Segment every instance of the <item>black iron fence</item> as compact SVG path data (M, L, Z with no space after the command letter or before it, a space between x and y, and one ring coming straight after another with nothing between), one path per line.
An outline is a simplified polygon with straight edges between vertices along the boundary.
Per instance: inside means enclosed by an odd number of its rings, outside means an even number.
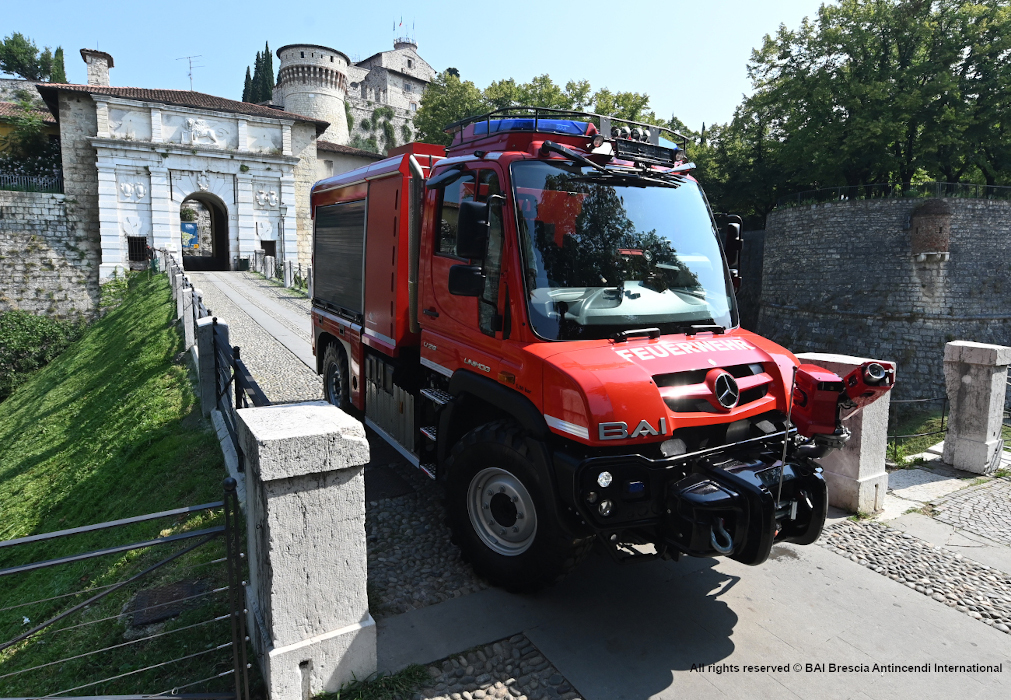
M932 404L941 403L940 427L936 430L909 434L889 434L887 437L893 462L898 462L900 441L905 441L917 438L941 435L945 435L947 431L948 403L947 395L942 397L899 400L893 400L889 403L893 406L910 407L928 406Z
M0 190L51 193L63 193L64 189L63 176L34 176L0 173Z
M244 460L237 436L237 419L234 409L254 406L268 406L270 403L241 359L241 352L239 347L230 346L224 333L218 323L217 318L213 318L214 360L216 383L216 404L236 452L239 471L244 471Z
M973 198L1011 200L1011 186L992 186L967 183L925 182L903 187L902 183L883 183L867 185L845 186L807 190L777 200L777 207L792 207L827 202L906 197L915 198Z
M0 542L0 588L5 592L0 613L0 629L7 641L0 644L0 683L5 695L70 697L73 692L89 696L131 693L129 697L249 698L242 542L235 479L225 479L223 500ZM152 538L120 540L146 534L145 523L172 518L175 522ZM68 553L81 537L89 547L100 541L104 547ZM60 590L65 585L75 585L79 590ZM120 557L110 565L108 557Z

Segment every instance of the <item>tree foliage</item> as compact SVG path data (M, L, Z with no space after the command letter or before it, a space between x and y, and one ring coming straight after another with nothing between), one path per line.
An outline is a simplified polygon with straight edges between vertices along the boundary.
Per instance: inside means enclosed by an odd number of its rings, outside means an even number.
M265 48L263 52L257 52L252 69L252 76L250 76L250 66L247 67L243 91L242 102L254 103L271 102L275 83L272 59L272 54L269 48L269 43L265 43Z
M0 41L0 72L18 76L30 81L43 81L65 83L66 79L62 47L57 47L55 56L49 47L45 47L40 51L31 39L18 32L14 32Z
M730 124L712 126L692 156L700 166L698 172L718 208L747 215L751 225L760 226L778 198L801 190L827 186L895 183L906 189L916 181L935 180L1003 184L1011 181L1011 10L1007 3L968 0L843 0L836 5L823 5L813 21L805 20L795 31L782 27L753 52L748 68L755 92L740 104Z
M449 144L451 139L443 130L450 123L492 110L513 106L528 106L593 111L625 119L666 124L649 111L649 95L629 92L612 92L605 87L594 92L587 80L568 81L564 87L555 83L548 74L536 76L528 83L518 83L512 78L494 81L484 90L477 88L473 82L461 80L457 69L447 69L428 85L423 95L414 121L418 138L432 143Z
M58 174L61 169L61 158L60 143L58 139L51 139L45 132L45 124L42 113L31 99L29 94L22 94L18 104L18 115L8 118L11 129L8 133L0 138L0 173L33 176L49 176Z

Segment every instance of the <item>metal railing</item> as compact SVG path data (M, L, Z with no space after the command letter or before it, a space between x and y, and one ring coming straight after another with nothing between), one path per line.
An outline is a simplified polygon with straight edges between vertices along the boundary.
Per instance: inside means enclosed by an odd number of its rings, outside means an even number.
M32 687L43 687L48 680L44 675L25 676L34 672L68 671L66 664L115 650L133 649L144 650L140 668L130 668L131 663L115 662L98 681L84 676L73 677L76 685L49 694L62 696L98 686L103 691L127 678L158 669L161 675L167 667L200 658L215 662L203 668L198 661L188 664L199 677L142 697L160 696L249 699L245 619L245 600L236 480L229 477L223 481L223 500L4 541L0 541L0 554L19 563L0 569L0 587L13 591L10 577L31 576L33 572L64 567L117 554L132 553L124 568L135 571L120 581L0 607L0 621L13 628L30 624L29 614L45 620L1 643L0 651L16 647L18 652L6 654L0 672L0 686L31 678ZM15 552L41 544L41 554L53 549L52 545L80 535L111 531L165 518L179 518L219 509L223 510L223 524L196 530L182 530L173 534L160 533L156 538L105 547L52 558L17 560ZM82 639L83 628L100 631L92 625L122 620L127 615L140 634L124 641L122 631L114 624L109 640L96 643L97 648L75 647L72 655L54 660L46 653L42 662L8 671L24 650L49 642L49 650L56 635L75 629L75 639ZM176 575L199 568L202 579L224 578L223 585L181 590L182 595L151 595L142 598L140 586L161 574ZM184 633L198 634L197 629L207 633L196 652L184 645L164 657L151 653L149 642ZM188 695L179 691L217 682L232 675L234 692ZM219 541L223 544L223 556L192 564L182 557ZM152 623L181 616L187 610L185 623L170 629L148 627ZM176 544L186 545L151 564L143 556ZM231 639L214 643L216 624L229 621ZM78 666L78 672L98 668L91 659ZM228 670L220 671L222 653L228 653ZM36 582L30 579L21 589L40 590ZM130 595L124 603L110 597L119 592ZM48 593L57 577L50 576L44 585ZM76 569L66 579L77 580ZM57 624L75 617L73 624Z
M777 200L777 207L791 207L828 202L891 198L969 198L1011 200L1011 186L992 186L967 183L936 182L915 183L906 188L900 183L880 183L876 184L822 188L804 191Z
M62 176L34 176L0 173L0 190L51 193L64 193L64 181Z
M898 462L898 455L899 441L934 435L943 435L947 433L948 401L947 396L941 397L899 400L891 400L890 405L900 404L900 405L923 404L941 402L942 406L941 411L941 424L938 430L925 432L902 435L888 435L887 440L891 446L892 462Z

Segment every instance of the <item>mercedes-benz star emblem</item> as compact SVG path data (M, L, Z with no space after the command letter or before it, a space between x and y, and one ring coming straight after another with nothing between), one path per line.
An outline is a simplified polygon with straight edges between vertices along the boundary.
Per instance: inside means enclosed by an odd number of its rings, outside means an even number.
M725 372L719 375L714 382L714 391L716 398L720 405L727 409L734 408L737 404L739 397L739 388L737 382L731 374Z

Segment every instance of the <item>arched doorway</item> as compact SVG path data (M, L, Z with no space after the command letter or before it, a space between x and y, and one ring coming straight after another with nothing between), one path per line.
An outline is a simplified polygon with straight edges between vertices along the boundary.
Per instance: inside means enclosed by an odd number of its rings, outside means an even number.
M180 205L181 236L183 264L184 269L197 271L230 270L228 218L226 207L216 196L201 192L188 195Z

